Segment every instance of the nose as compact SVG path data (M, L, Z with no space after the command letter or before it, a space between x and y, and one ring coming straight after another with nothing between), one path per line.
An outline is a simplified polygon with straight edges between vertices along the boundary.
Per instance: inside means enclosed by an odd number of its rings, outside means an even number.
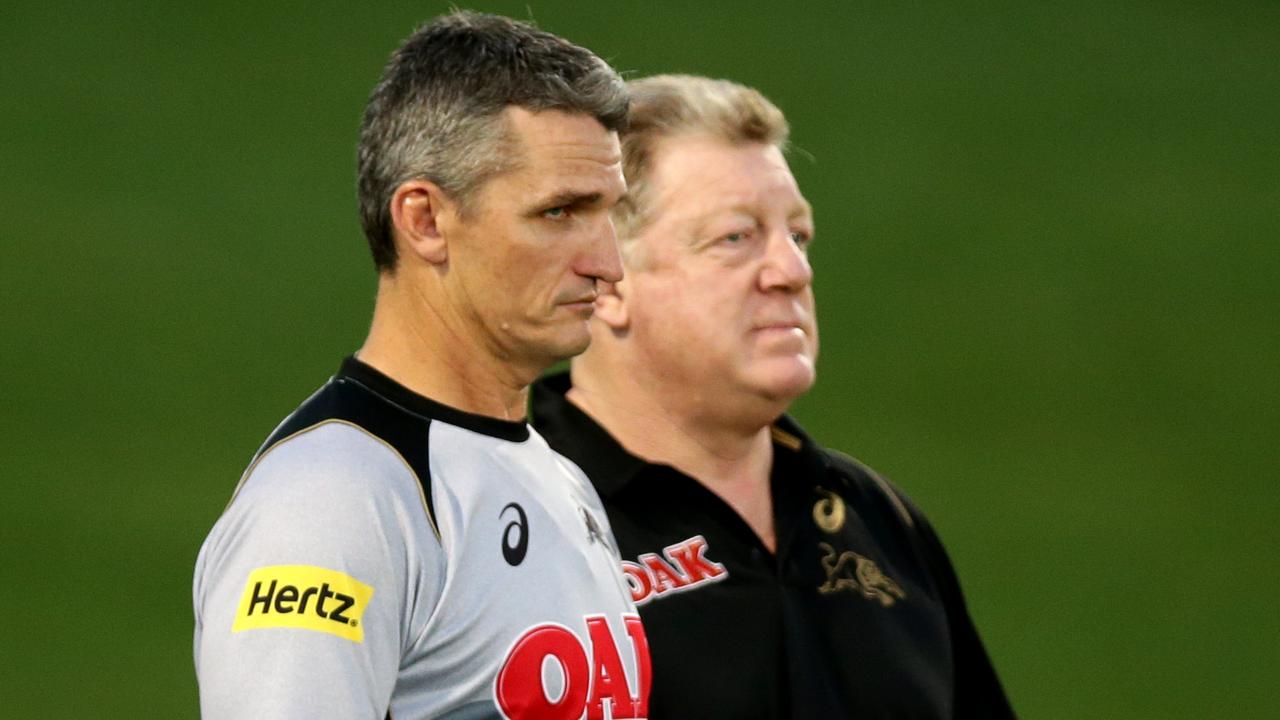
M777 233L769 240L766 252L765 261L760 274L760 283L762 291L783 290L790 292L797 292L809 286L813 277L813 272L804 249L794 241L789 232Z
M623 270L615 228L609 213L605 212L598 223L593 223L589 232L590 238L584 253L580 256L576 271L580 275L613 283L619 282L623 276Z

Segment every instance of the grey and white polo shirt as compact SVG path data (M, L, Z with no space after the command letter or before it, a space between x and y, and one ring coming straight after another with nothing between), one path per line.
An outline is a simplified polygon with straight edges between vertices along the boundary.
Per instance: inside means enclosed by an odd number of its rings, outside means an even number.
M232 501L202 546L194 577L195 661L204 718L589 719L646 717L650 676L647 642L618 565L620 560L599 498L579 468L550 449L528 425L469 414L416 394L354 358L277 428L247 469Z

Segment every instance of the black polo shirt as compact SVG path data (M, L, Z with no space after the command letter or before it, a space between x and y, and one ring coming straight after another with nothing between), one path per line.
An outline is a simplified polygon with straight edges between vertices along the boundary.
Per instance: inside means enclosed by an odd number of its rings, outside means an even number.
M555 450L577 463L592 480L603 501L624 559L624 570L647 631L653 666L650 717L654 719L855 718L1005 718L1014 716L965 607L955 573L935 533L919 510L894 487L851 458L820 448L787 416L773 427L774 459L771 475L777 553L770 553L740 515L702 484L667 465L648 463L626 452L603 428L566 399L567 373L540 380L533 391L533 424Z

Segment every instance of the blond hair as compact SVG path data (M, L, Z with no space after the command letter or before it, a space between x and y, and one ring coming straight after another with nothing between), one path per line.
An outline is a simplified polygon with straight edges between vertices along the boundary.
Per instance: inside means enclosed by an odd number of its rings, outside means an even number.
M653 154L660 141L676 136L705 135L736 145L759 142L785 149L789 133L789 127L783 113L758 91L732 81L687 75L669 74L649 77L628 82L631 101L626 127L621 134L623 168L628 187L627 195L614 210L614 220L625 254L627 241L635 238L653 218L653 209L649 196L648 177Z

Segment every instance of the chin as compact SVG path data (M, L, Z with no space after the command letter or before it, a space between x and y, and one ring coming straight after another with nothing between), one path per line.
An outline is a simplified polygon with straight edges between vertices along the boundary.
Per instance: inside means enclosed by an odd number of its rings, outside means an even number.
M805 358L798 358L783 362L775 361L770 363L758 373L754 385L760 389L765 396L778 401L788 403L804 394L811 389L816 380L816 373L812 360Z
M546 348L548 356L554 358L555 362L568 359L581 354L588 348L591 339L588 331L584 326L580 332L564 333L548 344Z

